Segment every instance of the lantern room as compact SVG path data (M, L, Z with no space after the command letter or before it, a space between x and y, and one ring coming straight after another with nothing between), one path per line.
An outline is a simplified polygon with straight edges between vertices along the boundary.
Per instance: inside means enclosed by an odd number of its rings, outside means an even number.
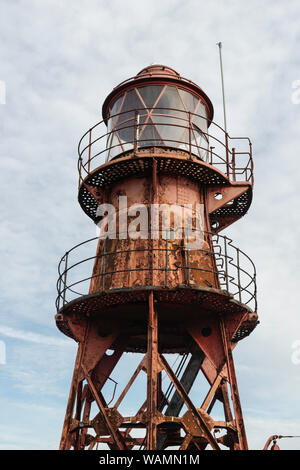
M108 154L108 160L112 160L120 155L132 150L150 147L164 147L188 151L202 160L207 161L209 144L208 139L208 128L213 116L213 108L209 99L201 89L194 83L181 77L177 72L168 67L160 65L151 65L140 72L132 79L127 80L115 88L105 101L103 107L103 116L108 128L107 144Z

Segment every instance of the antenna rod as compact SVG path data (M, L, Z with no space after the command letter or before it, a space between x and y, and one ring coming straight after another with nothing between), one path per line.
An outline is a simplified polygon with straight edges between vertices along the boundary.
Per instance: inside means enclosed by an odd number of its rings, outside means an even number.
M224 83L223 71L222 58L222 54L221 50L222 48L222 44L221 42L217 43L219 50L220 65L221 75L222 88L223 104L224 122L224 128L226 133L227 133L227 129L226 114L225 100Z

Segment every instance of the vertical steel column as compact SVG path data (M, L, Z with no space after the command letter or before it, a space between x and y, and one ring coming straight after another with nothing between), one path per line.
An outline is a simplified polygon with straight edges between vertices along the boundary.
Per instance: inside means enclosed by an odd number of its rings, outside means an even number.
M69 430L72 416L74 408L75 400L77 395L78 387L78 382L79 374L81 363L83 348L83 344L79 343L75 364L71 385L69 395L67 407L65 417L59 450L69 450L71 446L68 439L69 435Z
M152 287L155 283L157 278L157 257L155 249L159 247L160 240L158 240L159 231L160 223L158 217L158 226L154 230L152 225L149 234L150 238L149 242L149 246L151 249L151 253L149 258L149 262L150 266L149 265L151 283ZM158 194L157 196L158 191L157 170L157 161L154 157L153 161L152 172L152 201L153 207L157 202ZM152 224L152 220L151 223Z
M240 446L240 450L248 450L248 447L241 406L236 376L231 346L229 341L228 336L227 330L222 316L220 316L220 327L224 350L225 353L228 372L230 385L231 389L233 406L234 410L235 418Z
M228 393L227 383L224 379L221 383L220 387L223 399L224 413L226 422L227 421L232 421L233 419L232 413L231 411L229 398Z
M83 381L80 381L78 384L77 399L76 408L75 419L79 421L80 421L81 414L82 408L82 388ZM79 450L80 442L79 438L80 432L79 428L75 433L76 435L74 446L74 450Z
M82 420L84 422L88 422L90 417L91 406L92 402L90 400L88 396L86 396L83 413ZM79 450L83 450L86 444L86 437L88 429L89 428L83 428L81 431L79 442ZM87 383L85 386L84 392L88 392L86 394L90 393L88 387Z
M149 306L148 329L147 367L147 412L148 416L147 437L147 450L156 450L157 444L157 425L156 421L157 409L157 392L158 370L158 320L157 313L154 307L153 290L149 296Z

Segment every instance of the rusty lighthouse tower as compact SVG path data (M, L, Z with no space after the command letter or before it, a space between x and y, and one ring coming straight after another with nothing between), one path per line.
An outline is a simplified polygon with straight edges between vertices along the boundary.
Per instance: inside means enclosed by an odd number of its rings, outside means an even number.
M148 450L165 449L171 446L181 450L228 449L247 450L247 441L232 351L236 345L253 331L257 324L255 267L249 257L221 232L244 215L251 204L253 183L252 147L249 138L233 138L213 121L213 105L200 87L167 66L151 65L113 89L102 105L103 120L88 130L79 143L79 187L78 198L81 208L100 228L100 235L69 250L60 260L56 322L59 329L79 344L59 449L92 449L100 445L115 450L144 449ZM106 393L107 385L118 379L113 372L119 361L132 356L142 358L133 375L129 374L126 381L110 394ZM135 410L125 404L140 375L146 380L144 390L137 388ZM200 392L192 399L191 394L196 378L201 380L202 397ZM180 359L175 369L172 365L177 354ZM215 413L216 403L222 411L220 416Z

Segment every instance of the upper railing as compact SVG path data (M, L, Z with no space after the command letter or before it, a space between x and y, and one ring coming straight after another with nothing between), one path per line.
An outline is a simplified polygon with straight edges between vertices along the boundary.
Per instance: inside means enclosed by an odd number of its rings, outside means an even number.
M113 276L121 276L122 288L126 273L129 287L138 288L132 284L130 276L138 281L138 287L174 287L174 279L184 279L184 283L191 287L197 285L197 280L206 278L217 279L218 288L233 295L234 299L248 306L255 312L257 311L256 288L256 271L255 266L249 256L235 246L230 238L210 232L202 232L206 240L210 238L211 242L196 250L192 249L187 240L182 239L179 243L166 237L158 239L154 245L148 240L143 240L144 246L136 245L120 246L112 250L107 245L107 239L103 241L103 247L99 249L99 238L95 237L79 244L70 249L61 259L58 267L57 296L56 303L57 311L72 300L88 294L93 285L93 293L107 290L107 282L111 280ZM128 256L146 259L148 255L155 256L157 261L144 264L139 262L121 263ZM155 280L152 286L150 279ZM206 283L201 281L201 286Z
M138 156L139 152L149 147L175 149L186 152L191 158L195 157L221 171L232 181L248 182L253 183L252 143L248 137L231 137L217 124L213 122L209 123L206 116L173 108L157 108L153 110L143 108L125 111L108 117L108 128L103 120L98 122L83 135L79 142L78 149L79 158L78 162L79 178L79 187L85 178L101 165L131 152Z

